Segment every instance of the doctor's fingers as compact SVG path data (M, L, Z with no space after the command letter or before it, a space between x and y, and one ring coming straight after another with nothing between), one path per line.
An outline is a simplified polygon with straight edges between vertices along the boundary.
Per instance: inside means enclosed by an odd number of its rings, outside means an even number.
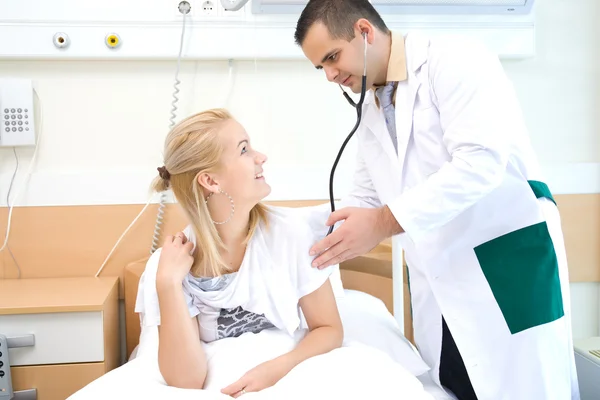
M343 228L338 228L340 229L334 231L329 235L312 246L309 252L309 255L312 256L318 255L338 244L343 240L344 232Z
M329 226L333 225L338 222L347 219L353 212L353 211L357 209L356 207L346 207L331 213L326 222L326 226Z
M322 269L328 267L332 265L338 264L346 260L354 257L354 252L350 249L346 249L339 244L328 250L313 261L313 267L317 267L318 269Z

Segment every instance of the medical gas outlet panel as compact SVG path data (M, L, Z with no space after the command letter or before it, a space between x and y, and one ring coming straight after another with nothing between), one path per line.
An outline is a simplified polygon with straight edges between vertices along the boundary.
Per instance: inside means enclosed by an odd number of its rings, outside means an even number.
M13 60L174 60L178 59L180 39L184 38L182 57L187 60L306 60L302 50L293 40L296 23L305 0L126 0L83 1L79 0L1 0L0 5L0 34L7 38L15 37L20 40L6 40L0 47L0 59ZM459 2L444 0L377 0L372 3L381 11L390 28L398 31L419 30L427 34L451 33L479 37L502 58L521 58L535 56L535 46L533 0L463 0Z

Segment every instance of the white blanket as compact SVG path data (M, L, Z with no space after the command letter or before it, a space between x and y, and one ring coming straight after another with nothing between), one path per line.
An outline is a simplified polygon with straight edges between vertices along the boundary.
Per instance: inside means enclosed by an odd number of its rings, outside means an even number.
M308 399L312 400L390 398L418 400L434 400L432 396L426 392L418 379L384 353L374 348L355 342L321 356L314 357L300 364L274 386L260 392L244 394L243 400ZM234 382L251 368L293 348L294 340L281 331L266 330L256 334L246 334L239 337L219 340L205 346L209 362L209 374L204 390L185 390L166 386L158 369L157 359L148 353L143 354L121 367L105 375L71 397L70 400L113 399L177 399L214 400L231 398L219 392L222 388Z
M386 398L420 400L434 400L433 396L424 389L422 384L415 376L425 374L428 368L411 345L400 333L393 319L381 301L369 295L353 291L346 291L346 296L338 304L345 329L344 346L327 354L312 358L300 364L274 386L257 393L249 393L242 396L242 400L299 399L322 400L341 399L373 399ZM222 388L234 382L246 372L258 364L291 350L301 338L301 331L293 338L281 331L266 330L256 334L245 334L237 338L223 339L203 345L208 357L209 371L205 390L185 390L167 386L159 371L157 359L158 340L157 327L147 327L143 330L136 358L119 368L110 372L70 397L69 400L116 399L141 398L145 399L204 400L231 399L219 392ZM436 395L435 399L445 399L450 397Z

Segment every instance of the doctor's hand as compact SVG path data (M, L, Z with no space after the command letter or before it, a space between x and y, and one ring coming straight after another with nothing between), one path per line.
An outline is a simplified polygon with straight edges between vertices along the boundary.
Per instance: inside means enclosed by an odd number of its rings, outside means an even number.
M333 212L327 220L326 225L331 226L339 221L344 220L341 226L316 244L310 250L310 256L319 255L313 262L312 266L320 269L337 264L369 252L383 240L395 234L402 233L402 229L387 206L379 208L363 208L349 207Z
M175 236L167 236L162 247L157 272L157 282L181 284L193 265L194 259L191 253L193 248L193 243L187 240L186 235L179 231Z
M246 373L237 381L222 389L221 392L234 398L239 397L248 392L257 392L267 388L273 386L291 370L291 366L286 361L285 357L279 357L260 364Z

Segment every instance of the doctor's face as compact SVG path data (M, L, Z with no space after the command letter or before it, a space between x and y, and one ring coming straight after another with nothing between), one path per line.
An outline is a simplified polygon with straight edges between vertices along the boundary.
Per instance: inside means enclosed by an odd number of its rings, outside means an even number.
M332 82L348 88L355 93L360 93L364 68L364 40L359 30L356 30L354 38L350 41L343 39L332 39L327 27L318 21L309 29L302 45L302 49L305 55L317 69L323 69L328 80ZM367 89L372 86L373 75L370 71L369 62L373 55L368 53L373 49L367 48L367 55L368 60L367 71Z
M263 176L263 165L266 161L267 157L253 148L249 136L241 124L232 118L225 122L219 133L219 139L223 148L219 167L215 174L215 179L223 190L231 195L236 205L236 211L239 204L244 208L251 208L257 203L270 194L271 188L266 182Z

